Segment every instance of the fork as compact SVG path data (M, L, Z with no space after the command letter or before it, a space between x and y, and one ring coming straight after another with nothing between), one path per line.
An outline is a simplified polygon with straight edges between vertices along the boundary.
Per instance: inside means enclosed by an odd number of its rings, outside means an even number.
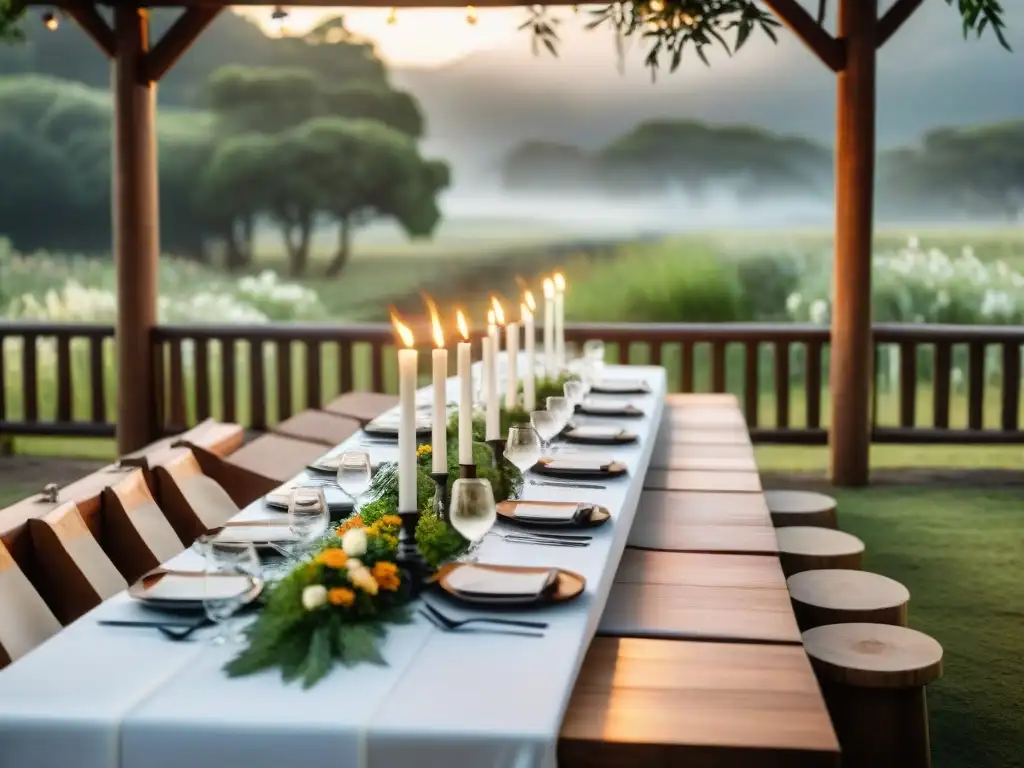
M214 625L209 618L204 618L191 624L183 624L172 622L156 622L105 620L98 621L99 625L121 627L137 627L154 628L161 632L164 636L173 641L186 641L196 630Z
M533 479L529 479L529 485L571 488L598 489L606 489L607 486L599 484L577 483L565 481L544 481Z
M453 631L473 623L488 623L501 626L518 627L530 629L547 629L549 625L545 622L538 622L522 620L482 617L475 617L459 620L453 619L445 615L425 600L423 602L424 615L435 620L435 624L439 624L449 631Z
M547 538L514 533L504 534L494 532L493 535L509 543L516 543L533 544L546 546L569 547L588 547L591 542L583 540L574 540Z

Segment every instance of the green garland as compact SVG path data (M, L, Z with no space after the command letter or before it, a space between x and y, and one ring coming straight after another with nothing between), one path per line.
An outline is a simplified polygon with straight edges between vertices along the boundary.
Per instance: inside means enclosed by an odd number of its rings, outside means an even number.
M300 679L307 689L329 673L336 662L348 667L361 663L386 664L379 647L387 632L387 625L409 623L410 588L396 562L399 527L397 465L385 463L371 481L372 500L320 541L313 559L295 567L286 577L264 592L264 606L256 621L245 630L249 645L224 667L229 677L243 676L278 667L285 683ZM432 569L463 554L469 543L442 519L434 509L435 484L430 475L432 456L430 446L418 447L417 502L422 513L415 536L422 555ZM491 447L477 443L473 448L478 477L490 480L498 502L521 495L523 479L519 470L508 462L495 469ZM458 446L454 443L448 450L449 490L458 476Z

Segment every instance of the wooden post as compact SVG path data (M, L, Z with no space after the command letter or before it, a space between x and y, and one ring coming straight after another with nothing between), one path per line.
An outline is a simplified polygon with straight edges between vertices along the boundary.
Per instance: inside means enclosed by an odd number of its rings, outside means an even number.
M155 124L155 86L144 76L145 56L149 46L149 26L147 10L118 4L114 9L114 33L116 48L113 60L113 85L115 108L113 139L113 223L114 253L117 275L116 367L117 373L117 441L119 454L123 455L138 449L157 437L153 351L151 335L157 319L157 263L159 252L157 170Z
M872 366L871 311L871 265L872 251L875 147L876 73L876 26L877 0L839 0L838 35L846 43L846 66L838 73L836 161L836 233L834 273L834 298L830 379L831 385L830 461L832 482L840 486L865 486L869 480L870 412L870 386Z

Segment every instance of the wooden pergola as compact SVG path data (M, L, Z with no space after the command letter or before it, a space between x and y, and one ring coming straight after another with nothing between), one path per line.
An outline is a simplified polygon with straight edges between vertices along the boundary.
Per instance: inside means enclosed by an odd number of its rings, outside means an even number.
M156 324L159 227L155 117L155 86L218 14L231 5L262 5L266 3L225 3L220 0L157 0L143 5L113 0L103 3L113 9L112 27L88 0L59 0L44 6L59 8L76 21L112 61L115 116L113 142L113 225L117 288L116 358L117 364L117 437L119 453L129 453L156 438L158 430L153 402L156 381L151 334ZM866 485L869 476L870 392L872 376L871 283L877 51L919 7L924 0L898 0L879 18L878 0L838 0L838 36L826 31L796 0L764 0L777 16L837 76L835 260L830 382L831 398L830 443L831 477L838 486ZM182 14L159 41L150 41L148 7L182 7ZM445 0L353 0L348 5L371 7L461 7L466 3ZM504 0L474 0L477 8L534 4ZM290 6L336 6L339 0L299 0ZM43 5L32 0L24 5Z

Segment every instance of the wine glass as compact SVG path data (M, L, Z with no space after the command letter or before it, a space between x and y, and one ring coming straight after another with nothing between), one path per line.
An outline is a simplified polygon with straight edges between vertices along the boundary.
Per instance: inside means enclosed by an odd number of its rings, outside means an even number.
M261 570L260 561L253 543L249 541L218 540L215 535L205 540L203 548L206 554L206 565L203 576L203 608L207 617L218 626L218 632L212 643L219 645L238 642L241 638L231 618L245 605L253 587L259 583Z
M546 410L531 411L530 418L530 423L543 441L543 450L551 450L551 440L559 433L562 428L557 415L550 411Z
M540 460L543 447L541 436L533 426L522 424L510 425L504 455L504 456L524 474Z
M547 410L555 414L560 423L560 430L567 425L575 409L574 404L569 401L569 399L563 396L549 396L546 401Z
M495 524L497 515L493 492L490 482L483 478L460 478L453 483L449 518L452 526L456 531L473 544L479 543Z
M564 383L563 390L566 398L574 407L582 403L588 391L588 387L582 380L570 380Z
M301 550L309 550L315 541L326 532L329 522L329 512L322 489L306 487L293 489L290 499L288 511L289 528L295 539L295 546Z
M603 340L588 340L584 345L583 358L585 362L585 370L592 384L599 381L603 373L605 362L605 346Z
M358 512L361 498L370 487L372 478L372 468L369 454L362 451L350 451L341 454L338 458L337 483L342 492L352 500L354 512Z

